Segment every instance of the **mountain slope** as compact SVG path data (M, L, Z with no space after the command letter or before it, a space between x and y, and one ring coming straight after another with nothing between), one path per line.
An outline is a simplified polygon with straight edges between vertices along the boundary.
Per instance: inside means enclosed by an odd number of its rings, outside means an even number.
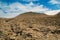
M56 16L56 15L55 16L49 16L42 13L43 14L35 13L35 12L27 12L27 13L23 13L24 14L18 15L17 17L11 19L1 19L1 20L0 19L1 23L0 23L0 32L2 33L0 35L2 35L2 36L0 36L1 37L0 39L4 39L4 40L7 39L7 40L60 40L60 37L59 36L60 36L60 16ZM5 37L5 36L7 36ZM2 21L1 20L2 20Z

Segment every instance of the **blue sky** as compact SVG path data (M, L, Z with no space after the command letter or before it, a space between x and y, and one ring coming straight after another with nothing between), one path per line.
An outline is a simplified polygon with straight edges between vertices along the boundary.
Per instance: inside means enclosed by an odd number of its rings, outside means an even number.
M37 0L35 1L31 0L33 1L29 0L31 1L27 0L29 1L25 0L0 0L1 2L6 3L9 5L13 3L18 2L24 5L26 4L30 4L28 3L32 2L37 5L40 4L38 5L43 5L48 8L54 10L56 10L60 8L60 7L57 6L57 4L52 4L48 2L51 0ZM60 0L56 0L59 1L60 1Z
M43 12L47 14L52 15L54 15L55 12L55 14L60 11L60 0L0 0L0 17L6 17L4 18L9 17L7 18L11 17L14 17L22 13L27 12L31 12L29 11L36 12ZM47 13L47 12L48 12L49 13ZM14 15L15 16L13 16L13 15Z

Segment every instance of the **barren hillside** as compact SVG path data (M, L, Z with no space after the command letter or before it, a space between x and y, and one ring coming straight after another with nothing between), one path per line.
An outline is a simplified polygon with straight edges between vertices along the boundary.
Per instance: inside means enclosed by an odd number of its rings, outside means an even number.
M39 13L31 12L26 12L28 13L24 13L22 14L17 16L17 17L10 19L0 18L0 40L60 40L60 15L48 16L48 15L41 13L43 14Z

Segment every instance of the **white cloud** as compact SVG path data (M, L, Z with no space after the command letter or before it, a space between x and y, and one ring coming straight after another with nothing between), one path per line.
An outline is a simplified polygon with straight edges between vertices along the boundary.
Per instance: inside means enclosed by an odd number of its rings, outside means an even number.
M38 1L40 0L22 0L28 2Z
M54 0L50 0L49 3L54 4L60 4L60 1Z
M8 6L9 5L0 6L1 10L0 8L1 13L0 11L0 17L7 18L11 18L16 16L25 12L31 12L29 11L36 12L44 12L50 9L46 8L45 9L43 5L36 5L38 6L34 5L36 4L30 3L26 5L24 5L18 2L11 4ZM1 5L2 5L2 4L1 3Z
M50 10L51 9L49 9L45 7L43 6L45 5L36 5L31 2L31 3L26 5L26 7L30 10L28 11L37 12L42 12Z
M50 11L46 11L45 14L50 15L56 15L59 11L60 13L60 10L52 10Z
M60 9L56 10L54 10L46 11L45 14L50 15L56 15L59 11L60 13ZM56 0L51 0L47 3L50 3L54 5L56 4L57 7L60 8L60 1Z
M11 18L16 16L22 13L27 12L28 12L28 11L27 7L17 2L15 3L14 3L8 6L7 5L1 6L0 7L1 8L0 11L0 17L5 18ZM6 12L6 13L5 14L5 12Z
M31 2L31 3L24 5L18 2L16 2L14 3L9 5L5 4L4 3L3 7L1 2L0 9L1 7L0 12L0 18L11 18L16 17L16 16L25 12L31 12L29 11L36 12L40 12L38 13L43 12L48 15L53 15L60 11L60 10L55 10L51 11L51 10L45 7L43 6L45 5L36 5Z

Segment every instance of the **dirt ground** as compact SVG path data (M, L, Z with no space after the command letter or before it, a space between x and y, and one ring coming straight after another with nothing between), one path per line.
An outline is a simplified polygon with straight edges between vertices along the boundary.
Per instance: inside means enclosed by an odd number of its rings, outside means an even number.
M38 14L34 13L36 14L32 13L29 12L29 13L22 14L14 18L10 19L8 19L0 18L0 40L60 40L60 16L59 15L57 16L58 15L53 16L49 16L44 14Z

